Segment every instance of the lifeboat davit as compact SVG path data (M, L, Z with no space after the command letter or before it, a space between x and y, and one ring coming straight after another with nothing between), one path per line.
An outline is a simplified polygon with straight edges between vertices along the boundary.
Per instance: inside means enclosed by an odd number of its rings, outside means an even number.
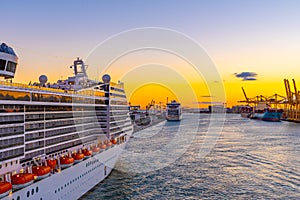
M92 154L95 154L99 152L100 150L100 148L96 146L97 147L93 147L92 150Z
M74 158L70 157L61 157L60 160L60 164L61 168L66 168L72 166L74 162Z
M37 177L37 179L42 179L50 175L51 169L51 167L49 166L33 166L32 169L32 173L36 175Z
M74 158L74 162L76 163L81 162L84 158L84 154L82 153L73 153L72 156Z
M53 159L45 161L47 162L47 166L48 166L53 169L57 166L57 161Z
M82 150L83 155L84 153L85 158L87 158L91 157L92 153L93 152L87 149L83 149L85 150Z
M33 183L34 179L34 174L28 173L18 173L20 174L16 174L11 177L11 178L13 189L19 189L27 186Z
M117 140L113 138L112 140L111 138L111 143L115 145L116 143L117 145Z
M0 182L0 198L4 198L3 197L8 195L12 190L12 184L8 182Z

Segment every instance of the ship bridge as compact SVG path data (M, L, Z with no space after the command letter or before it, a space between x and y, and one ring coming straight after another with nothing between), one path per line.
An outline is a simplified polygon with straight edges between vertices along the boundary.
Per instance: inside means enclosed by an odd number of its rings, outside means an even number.
M4 43L3 42L0 46L0 76L1 76L7 79L10 78L14 78L15 73L17 65L18 59L17 55L16 54L12 48L8 46Z

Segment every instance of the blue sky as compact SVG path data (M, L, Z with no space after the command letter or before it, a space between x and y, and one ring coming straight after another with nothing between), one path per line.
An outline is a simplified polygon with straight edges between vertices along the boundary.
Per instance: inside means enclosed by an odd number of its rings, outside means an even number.
M168 0L161 1L155 0L49 0L28 0L24 1L10 0L1 2L1 22L0 41L5 42L14 47L20 58L20 63L16 78L22 82L30 79L23 74L30 72L33 77L37 77L42 73L49 74L56 79L55 73L64 76L69 73L62 68L69 65L76 56L85 57L98 44L113 35L129 29L145 27L160 27L172 29L187 35L195 40L204 47L216 64L225 81L232 80L242 81L234 77L234 73L251 72L257 73L257 81L277 78L281 82L284 77L292 77L296 75L300 78L299 62L300 42L300 0L294 0Z

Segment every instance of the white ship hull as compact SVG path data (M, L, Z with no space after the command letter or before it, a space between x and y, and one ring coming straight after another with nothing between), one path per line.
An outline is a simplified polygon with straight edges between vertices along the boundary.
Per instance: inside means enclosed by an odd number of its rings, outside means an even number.
M180 121L182 119L182 115L178 115L176 116L168 116L165 118L169 121Z
M124 148L125 148L126 142L120 145L116 145L109 149L83 161L63 170L59 173L51 174L49 178L43 179L32 184L31 185L17 191L14 191L12 195L7 196L2 199L5 200L16 200L20 199L35 200L71 200L78 199L100 182L106 178L111 172L116 163L119 156ZM128 140L131 135L127 135Z

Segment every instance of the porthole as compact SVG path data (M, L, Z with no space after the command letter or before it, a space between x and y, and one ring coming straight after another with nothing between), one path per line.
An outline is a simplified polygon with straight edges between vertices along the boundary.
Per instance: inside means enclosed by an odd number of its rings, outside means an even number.
M38 193L39 189L40 188L36 187L36 193Z
M60 192L60 188L58 188L58 192Z
M17 196L17 200L20 200L20 196Z
M56 193L57 193L56 189L55 192Z
M34 189L32 189L31 194L32 195L34 195Z
M30 192L28 190L27 193L27 199L30 195Z

